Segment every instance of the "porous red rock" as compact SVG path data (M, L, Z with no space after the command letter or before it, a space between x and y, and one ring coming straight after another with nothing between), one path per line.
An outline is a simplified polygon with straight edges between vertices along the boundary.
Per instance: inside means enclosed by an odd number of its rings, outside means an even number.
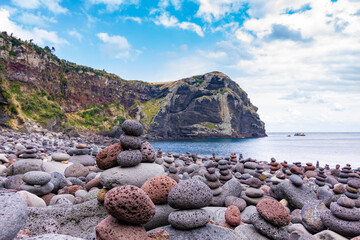
M162 204L167 203L167 201L168 195L171 190L177 183L175 180L167 176L157 176L145 182L141 188L150 198L154 204Z
M240 225L241 221L241 217L239 208L236 206L232 205L228 207L225 212L225 219L228 224L234 227Z
M288 225L290 222L290 216L289 214L283 205L277 201L272 199L261 199L256 206L256 208L259 213L265 220L274 225L280 227Z
M122 221L134 224L144 224L151 220L155 213L155 206L147 194L141 189L135 186L131 185L125 185L123 186L116 187L107 192L104 201L104 205L110 215L121 221Z
M141 144L141 150L142 158L142 162L149 162L151 163L155 161L156 159L156 155L154 150L150 143L147 141L143 141Z
M290 169L291 173L299 175L303 175L304 174L300 167L295 166Z
M117 164L117 157L123 150L120 143L117 143L107 147L99 152L96 157L96 163L99 169L105 170L116 166Z
M74 195L76 191L81 190L83 190L83 187L79 185L71 185L73 186L68 186L68 188L69 194L73 194Z
M95 229L96 231L96 239L99 240L142 240L147 239L146 231L144 227L140 225L130 225L126 223L119 222L118 220L111 216L109 216L103 220L97 225Z

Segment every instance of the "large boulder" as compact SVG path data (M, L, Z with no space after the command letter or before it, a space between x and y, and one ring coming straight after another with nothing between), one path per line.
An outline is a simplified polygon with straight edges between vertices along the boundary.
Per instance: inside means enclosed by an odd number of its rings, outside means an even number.
M18 232L23 226L27 217L28 212L27 209L27 205L25 201L17 194L13 193L0 193L0 212L1 210L0 217L0 240L7 240L15 238Z
M145 182L154 177L164 175L164 171L163 167L157 164L149 163L142 163L134 167L128 168L115 167L108 169L101 173L100 178L100 182L104 187L109 189L113 188L117 186L126 185L133 185L139 187L141 187Z

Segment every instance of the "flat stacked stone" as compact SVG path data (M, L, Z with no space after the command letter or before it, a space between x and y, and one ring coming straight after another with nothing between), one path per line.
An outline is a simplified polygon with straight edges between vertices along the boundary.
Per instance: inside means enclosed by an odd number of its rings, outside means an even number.
M257 165L256 160L252 159L246 159L244 162L244 173L247 173L253 175L255 174L255 171L258 164Z
M23 190L27 191L34 194L38 196L43 196L49 193L53 190L54 186L54 185L51 181L51 175L48 173L40 171L32 171L25 173L22 178L24 182L24 183L20 185L20 189Z
M232 165L236 165L238 161L237 162L237 158L236 153L231 153L230 158L230 164Z
M70 159L70 155L66 153L58 152L56 152L52 154L51 157L53 161L62 162L66 162Z
M347 182L347 183L345 195L350 198L355 200L359 198L360 179L352 179Z
M264 168L262 164L258 164L256 167L256 168L255 172L254 177L260 179L262 181L270 181L266 178L268 177L264 174Z
M327 176L325 175L324 168L320 167L319 170L318 174L316 178L315 183L319 186L323 186L325 185L325 181Z
M75 149L70 149L68 152L69 155L71 155L69 162L75 163L79 163L85 166L94 166L95 164L95 160L93 156L89 155L91 153L91 149L86 145L88 144L80 143L75 146Z
M351 170L351 166L350 164L346 164L346 166L342 168L342 169L339 175L338 181L343 184L347 184L348 178L348 174L352 172Z
M27 144L25 147L25 149L21 150L15 154L21 159L34 159L39 158L38 153L38 149L34 146L36 145Z
M175 167L174 158L173 159L171 155L169 156L163 157L163 161L164 159L163 165L166 171L168 171L170 167Z
M162 150L160 149L162 148L158 148L156 156L158 158L162 158L163 154Z
M280 169L281 169L282 165L278 163L277 163L275 158L271 158L270 167L270 173L273 174Z
M169 177L173 179L178 183L180 181L180 177L178 173L178 169L175 167L171 167L169 168L168 177Z
M169 214L168 220L170 224L173 228L184 230L189 230L200 227L204 226L210 221L210 217L207 211L201 208L208 206L212 202L213 195L209 187L204 183L198 180L192 179L188 180L182 181L173 187L168 196L168 202L171 208L180 209Z
M355 207L355 203L352 199L345 197L340 197L335 204L335 202L331 203L330 210L326 210L321 213L321 219L325 226L331 230L338 233L343 236L348 237L355 237L360 235L360 210Z
M96 238L102 240L115 240L122 239L120 240L130 239L141 240L146 239L146 229L140 224L145 224L151 220L155 214L155 205L146 193L141 189L135 186L130 185L120 186L112 189L105 194L104 205L110 215L98 224L95 229L96 231Z
M274 176L270 178L272 179L270 179L272 184L276 186L276 185L285 181L286 177L286 176L283 172L279 172Z
M261 188L261 187L263 184L263 182L257 178L253 177L245 180L241 180L241 183L249 185L249 186L246 190L241 193L241 198L245 200L248 205L255 205L261 200L264 198L264 192Z
M278 240L289 240L289 234L285 227L290 223L290 215L282 204L275 200L269 199L262 199L256 206L256 212L251 215L250 220L253 225L258 232L267 237L271 239Z
M220 182L216 173L216 169L210 165L209 167L208 165L207 171L204 176L205 176L206 180L206 184L211 190L213 194L213 196L216 196L221 194L222 188L221 190L222 183Z
M340 171L340 166L338 163L335 168L336 169L331 169L330 172L331 170L331 175L335 177L338 177L340 175L341 169Z
M233 178L232 172L229 168L228 161L223 159L222 159L218 161L218 168L220 171L220 177L219 179L222 184L224 184L228 181Z

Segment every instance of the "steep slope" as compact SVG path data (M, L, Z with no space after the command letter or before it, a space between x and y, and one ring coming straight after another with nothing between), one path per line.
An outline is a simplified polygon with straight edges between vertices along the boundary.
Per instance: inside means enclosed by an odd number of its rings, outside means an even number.
M30 122L36 122L50 130L57 131L92 131L105 133L114 132L119 125L127 118L134 118L142 122L145 127L148 138L163 139L200 138L219 137L223 138L236 137L253 137L266 136L264 125L256 112L257 108L252 105L245 92L233 81L223 73L215 72L184 79L173 82L155 84L138 81L127 81L113 74L61 60L54 55L48 47L41 48L32 43L22 41L9 36L4 31L0 36L0 125L21 129Z

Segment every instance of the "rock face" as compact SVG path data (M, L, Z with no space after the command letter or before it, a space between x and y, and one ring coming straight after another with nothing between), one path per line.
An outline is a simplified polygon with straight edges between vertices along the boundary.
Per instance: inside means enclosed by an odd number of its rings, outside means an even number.
M148 138L176 139L181 138L201 138L218 137L222 138L241 137L254 137L265 136L264 124L260 119L256 107L252 105L246 93L237 84L224 74L219 72L213 72L172 82L152 84L140 81L127 81L113 74L68 62L58 58L49 51L9 36L5 33L0 33L0 67L2 75L0 90L0 124L5 124L11 119L18 119L20 127L28 121L13 110L24 108L28 102L42 102L33 109L27 109L31 112L42 113L26 116L32 121L41 123L46 128L53 131L67 131L71 135L72 128L65 129L64 125L71 126L79 125L90 130L99 131L108 136L118 137L122 130L117 126L128 116L141 122L144 126L144 130ZM128 128L130 133L141 134L142 129L130 122ZM13 102L11 96L16 99L18 103ZM41 98L45 95L52 98ZM13 94L9 89L16 90ZM11 86L7 90L4 86ZM113 128L109 132L109 126Z

